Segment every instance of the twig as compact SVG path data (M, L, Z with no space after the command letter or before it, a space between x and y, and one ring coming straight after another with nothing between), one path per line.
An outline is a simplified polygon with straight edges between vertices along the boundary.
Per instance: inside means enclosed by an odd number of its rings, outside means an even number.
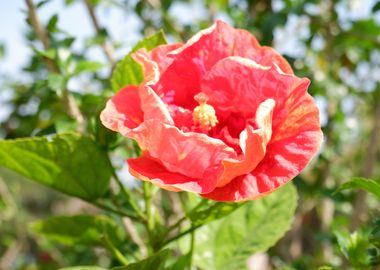
M193 232L203 225L204 224L200 224L200 225L193 226L179 234L171 238L170 238L161 245L161 248L167 245L172 242L177 240L188 234Z
M142 212L136 204L132 197L131 193L126 189L124 185L119 178L114 170L113 171L113 177L118 185L120 190L128 200L129 203L139 217L143 220L147 219L146 218Z
M11 269L12 264L20 255L21 251L23 247L22 243L18 242L16 239L10 246L3 254L0 259L0 269Z
M90 0L84 0L84 2L92 23L97 35L100 35L101 33L101 27L96 16L94 8L89 1ZM100 44L106 57L110 64L113 66L115 65L115 61L112 52L113 52L113 48L112 45L108 42L106 41Z
M83 116L73 96L69 93L68 89L63 89L61 98L64 105L65 109L69 116L75 119L78 123L78 132L83 133L85 130L85 121ZM35 7L32 0L25 0L28 10L29 17L32 28L34 29L38 38L42 43L45 50L48 50L50 47L50 39L47 33L41 24ZM48 58L44 58L48 68L51 72L60 74L60 68L55 62Z
M99 202L89 201L88 202L94 205L103 210L108 211L123 217L127 217L135 221L141 221L139 218L139 217L133 215L117 209L115 209Z
M363 170L362 174L364 178L369 178L372 176L373 172L376 162L376 156L378 148L380 137L380 98L379 96L374 109L374 115L373 119L374 123L372 131L366 152L367 154L365 158ZM353 230L357 229L363 221L367 218L367 206L365 202L367 194L364 190L358 190L355 201L350 225L350 229Z

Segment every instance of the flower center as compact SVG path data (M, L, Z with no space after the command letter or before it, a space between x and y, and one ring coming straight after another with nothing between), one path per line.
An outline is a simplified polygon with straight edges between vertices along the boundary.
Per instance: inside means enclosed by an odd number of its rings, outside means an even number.
M207 95L201 92L194 96L194 98L199 104L199 106L195 107L193 111L193 119L194 125L199 126L202 130L207 131L215 127L218 122L216 115L215 109L210 105L207 104L208 99Z

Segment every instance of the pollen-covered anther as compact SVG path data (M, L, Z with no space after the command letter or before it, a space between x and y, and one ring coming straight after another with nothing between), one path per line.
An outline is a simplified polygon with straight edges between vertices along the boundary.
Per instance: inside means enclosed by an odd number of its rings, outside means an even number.
M194 96L194 98L199 104L199 106L195 107L193 111L193 119L194 125L198 126L203 130L207 131L215 127L218 122L215 110L211 105L207 104L208 99L207 95L201 92Z

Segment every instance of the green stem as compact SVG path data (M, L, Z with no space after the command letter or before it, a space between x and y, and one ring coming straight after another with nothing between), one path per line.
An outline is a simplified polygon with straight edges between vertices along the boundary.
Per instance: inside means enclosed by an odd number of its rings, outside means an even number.
M176 222L175 224L171 225L163 235L162 238L164 238L170 234L173 230L177 228L185 221L186 221L187 217L185 216L183 217Z
M190 246L189 257L189 269L193 268L192 267L192 262L193 254L195 243L195 230L194 230L192 231L191 232Z
M118 177L114 170L113 172L113 176L121 191L124 195L127 198L128 202L139 217L143 220L145 219L145 216L132 198L132 194L126 189L124 185Z
M145 208L145 214L146 218L145 223L149 239L149 246L148 244L149 249L148 252L152 254L153 248L152 249L153 243L153 238L154 220L152 214L152 192L150 183L144 182L143 185L144 194Z
M123 211L116 209L113 208L99 202L90 201L86 201L96 206L101 209L111 212L120 216L127 217L131 219L132 220L137 221L141 221L140 218L129 213L127 213Z
M161 245L161 248L167 245L172 242L177 240L188 234L193 232L203 225L204 224L200 225L193 226L179 234L170 238Z
M128 261L127 260L123 255L112 243L106 235L104 235L103 238L104 243L108 250L112 252L112 253L115 257L122 265L126 266L128 265Z
M177 221L177 222L170 226L164 234L163 237L164 238L168 235L175 229L179 227L185 220L186 222L187 216L185 215ZM205 199L203 199L190 211L194 211L197 210L207 202Z

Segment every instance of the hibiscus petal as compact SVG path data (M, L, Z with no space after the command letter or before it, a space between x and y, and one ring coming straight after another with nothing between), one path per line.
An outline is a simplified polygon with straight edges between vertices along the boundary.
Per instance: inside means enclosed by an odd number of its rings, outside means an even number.
M140 85L139 90L140 100L142 100L141 107L144 114L144 121L152 119L160 120L164 123L170 124L174 124L174 122L170 115L167 105L163 101L152 89L151 87L158 79L160 74L158 68L157 63L149 59L146 54L146 50L143 48L133 54L133 58L143 66L144 76L144 82Z
M264 158L266 151L266 147L271 137L272 132L271 128L272 120L272 114L275 104L274 100L268 99L260 105L256 113L256 123L259 129L255 130L249 126L240 134L240 145L243 152L243 156L241 160L235 160L227 159L223 161L224 171L218 182L217 186L222 187L238 176L247 174L256 168L260 161Z
M138 126L143 120L143 113L140 106L140 98L138 90L138 87L132 86L128 86L120 91L108 101L105 108L101 113L100 118L104 126L105 126L112 130L125 134L130 130Z
M273 98L276 102L276 106L273 112L272 135L266 149L265 157L251 173L237 177L224 186L216 188L212 193L202 195L211 199L223 201L241 201L254 199L271 192L283 185L300 173L309 162L320 147L323 135L320 129L319 113L314 101L307 91L309 81L305 79L300 79L292 75L282 73L275 69L265 71L251 67L243 61L235 61L238 59L225 59L224 64L224 74L229 72L231 77L235 77L233 72L240 74L246 74L240 79L236 78L226 82L230 84L227 94L234 89L239 98L241 106L245 109L240 113L247 113L248 106L240 101L248 102L252 107L257 106L255 102L268 98ZM223 95L223 91L215 90L218 94ZM254 98L249 97L251 90ZM218 97L217 101L224 100ZM234 109L243 109L236 106ZM210 103L214 100L210 97Z
M128 161L129 169L130 173L139 179L144 181L148 181L162 188L172 191L188 191L197 193L201 193L205 191L211 190L215 187L207 187L207 182L190 178L190 177L177 173L170 172L163 166L159 163L149 158L145 157L138 157L140 158L129 159Z
M184 45L182 43L178 43L176 44L160 45L149 52L150 59L157 63L160 73L163 73L167 68L173 61L173 57L168 56L169 53Z
M218 175L222 169L221 161L227 158L236 158L236 154L234 150L224 144L221 140L208 137L207 135L193 132L184 133L174 126L165 124L160 121L154 120L148 120L132 131L129 136L137 141L140 147L145 151L149 151L149 155L159 160L166 169L171 172L182 174L194 179L201 179L210 186L215 188ZM212 189L207 191L209 193Z
M293 73L292 69L286 60L278 53L270 47L265 46L261 47L255 37L249 32L243 29L236 29L221 20L217 20L212 26L199 32L195 35L183 46L172 52L171 54L176 56L176 61L188 62L191 61L197 62L202 65L202 70L206 71L211 69L213 65L221 59L231 56L239 56L253 60L261 65L268 66L278 66L286 73Z
M254 171L249 174L237 177L225 186L214 189L211 193L201 195L212 200L223 201L243 201L256 199L272 192L289 181L301 172L318 150L322 139L322 133L317 131L303 131L298 134L285 140L268 145L265 157L260 164L256 167Z
M277 67L274 68L262 66L251 60L244 58L235 56L225 58L216 63L213 67L202 80L202 92L208 95L209 99L208 103L214 107L219 114L218 119L226 119L232 112L243 116L247 119L252 118L260 103L270 98L276 100L276 106L274 114L277 114L293 91L298 87L303 88L305 93L310 80L303 78L301 79L293 75L285 74L278 71Z
M161 77L154 89L157 93L163 97L168 97L169 102L187 108L192 109L197 105L193 98L200 90L200 82L203 76L221 59L232 56L239 56L251 59L260 64L271 67L279 66L283 72L292 74L293 72L290 66L283 57L270 47L261 47L253 35L247 31L239 29L235 29L218 19L214 25L198 33L184 45L168 54L174 58L173 63L163 72Z

